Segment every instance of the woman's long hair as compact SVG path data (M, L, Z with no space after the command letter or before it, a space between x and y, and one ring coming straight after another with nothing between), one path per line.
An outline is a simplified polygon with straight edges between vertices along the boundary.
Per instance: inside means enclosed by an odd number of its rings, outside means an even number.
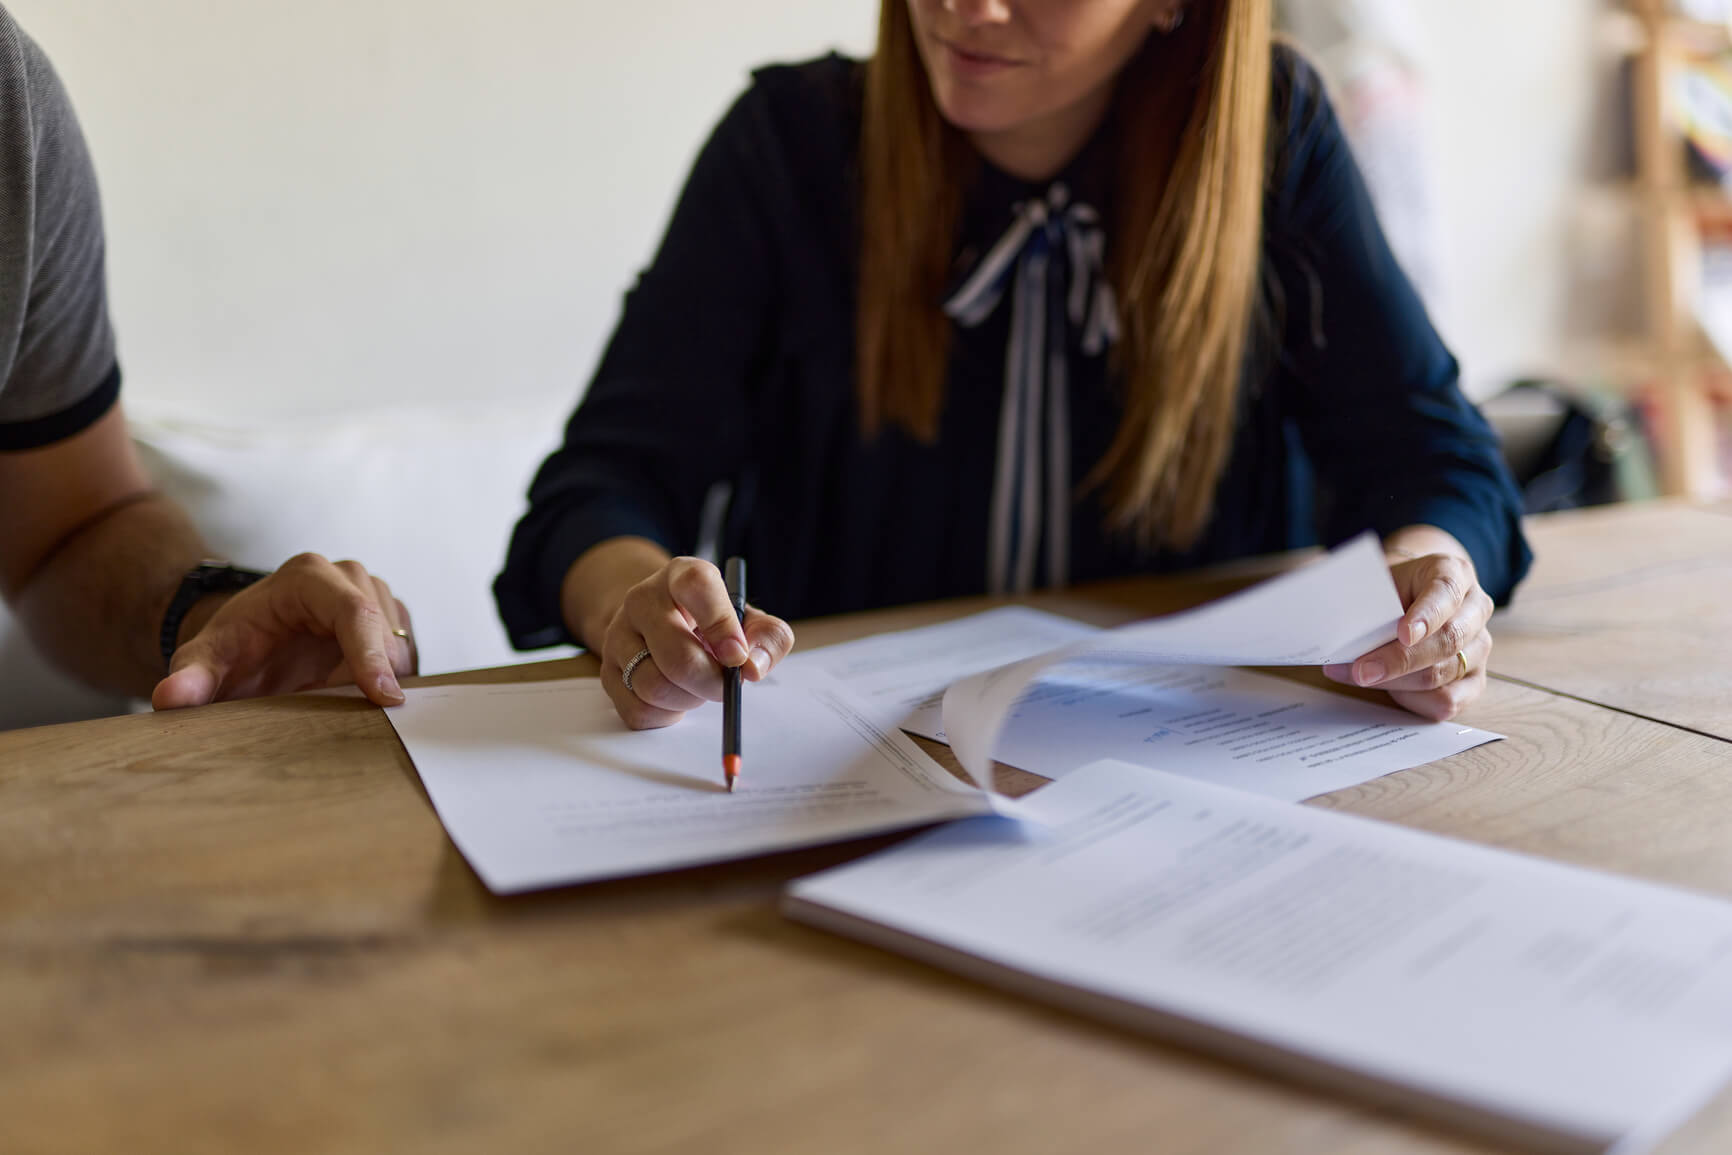
M1184 23L1172 33L1154 32L1121 73L1115 108L1118 206L1108 245L1108 272L1117 293L1122 334L1112 356L1123 391L1123 419L1113 442L1086 482L1104 488L1110 529L1130 531L1146 545L1189 546L1207 524L1233 436L1237 398L1252 323L1258 310L1271 51L1269 0L1192 0ZM924 440L935 440L944 401L950 324L940 305L951 271L971 152L964 136L942 120L919 57L906 0L882 0L877 52L867 65L862 130L861 263L857 320L859 401L863 426L870 434L889 422Z

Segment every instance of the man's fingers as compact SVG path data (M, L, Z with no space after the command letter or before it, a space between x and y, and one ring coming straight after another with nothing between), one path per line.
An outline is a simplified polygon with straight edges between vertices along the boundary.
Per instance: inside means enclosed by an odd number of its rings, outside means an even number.
M204 705L214 701L221 679L207 666L195 664L184 666L167 676L156 685L151 696L152 708L158 710L169 710Z
M418 659L407 609L394 595L386 581L375 576L367 575L374 600L384 614L390 634L389 651L393 672L399 677L413 675L418 668Z
M167 709L208 704L222 697L227 682L238 673L243 675L261 664L269 650L263 636L241 624L216 619L174 653L170 674L152 690L152 708Z
M410 675L418 674L419 667L419 646L414 632L413 619L406 605L399 599L392 598L392 601L397 612L394 619L408 636L405 640L408 651L408 668L405 672Z
M795 644L794 631L787 623L748 605L744 629L749 645L749 656L744 673L749 680L758 681L767 676L774 666L791 652Z
M294 583L292 590L316 624L336 637L344 657L355 672L356 684L375 705L397 705L405 700L391 661L393 637L386 613L376 602L369 575L357 562L303 563L298 557L276 575Z
M673 559L665 569L667 590L673 603L688 615L711 652L722 665L732 667L744 664L749 657L746 639L720 573L713 564L696 558L683 557Z

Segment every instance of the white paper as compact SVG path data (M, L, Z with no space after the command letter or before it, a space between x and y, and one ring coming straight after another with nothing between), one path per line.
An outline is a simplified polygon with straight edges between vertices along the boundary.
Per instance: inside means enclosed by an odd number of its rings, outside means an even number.
M928 708L936 717L946 688L967 676L1035 656L1102 632L1099 628L1064 617L1019 606L1008 606L921 628L885 633L796 653L778 667L784 677L815 666L842 683L857 697L900 721Z
M799 918L1123 1022L1350 1087L1408 1088L1444 1116L1502 1120L1510 1134L1563 1136L1579 1148L1629 1150L1655 1140L1732 1074L1732 903L1458 842L1340 813L1293 806L1122 763L1102 762L1029 796L1022 807L1042 828L993 817L959 824L793 885L787 909Z
M744 690L743 770L735 793L726 792L720 765L721 708L708 703L665 730L631 731L623 725L597 679L411 689L404 705L387 711L454 843L492 891L504 893L666 870L856 837L988 810L983 797L954 779L893 727L886 727L820 672L792 680L775 677Z
M1395 638L1395 628L1403 611L1377 539L1368 533L1298 570L1189 611L1110 630L1035 657L966 678L945 692L942 726L961 765L985 791L992 791L991 766L1000 734L1018 699L1043 672L1062 664L1086 662L1096 666L1168 664L1239 666L1319 665L1348 662Z
M1090 762L1111 758L1284 800L1299 801L1433 761L1500 739L1502 735L1454 723L1431 722L1392 706L1379 705L1272 676L1230 667L1153 665L1138 668L1073 665L1052 669L1030 686L1014 706L995 745L997 761L1057 780ZM940 708L930 706L903 720L903 730L944 741Z

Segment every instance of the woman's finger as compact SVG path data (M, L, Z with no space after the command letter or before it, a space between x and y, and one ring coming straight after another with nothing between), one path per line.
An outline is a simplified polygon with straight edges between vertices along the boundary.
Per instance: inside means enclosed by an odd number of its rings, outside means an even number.
M721 669L701 638L672 604L652 589L640 587L627 596L620 627L628 636L616 641L611 636L607 644L608 653L623 665L641 648L649 649L662 676L678 688L703 700L720 700L722 691Z
M666 727L678 721L683 716L680 712L666 710L650 705L624 686L621 667L611 660L603 662L601 672L601 683L621 718L630 728L639 730ZM634 669L633 680L635 686L638 671Z
M1391 693L1392 700L1412 713L1436 721L1447 721L1457 716L1463 708L1479 697L1486 685L1487 675L1483 669L1473 671L1467 678L1457 680L1441 688L1427 691L1395 691Z
M1478 588L1477 580L1470 565L1462 559L1449 555L1439 554L1421 558L1413 567L1414 595L1398 626L1397 640L1408 647L1417 646L1427 637L1435 634L1441 625L1454 619L1471 593Z
M1486 668L1492 645L1491 634L1483 629L1462 648L1441 661L1382 683L1379 688L1389 691L1420 691L1435 690Z
M703 699L686 691L668 679L657 665L652 650L650 655L634 661L647 647L641 637L622 627L617 639L617 646L610 645L610 659L621 672L621 685L645 704L661 710L682 713L702 705ZM625 687L624 666L631 664L630 686Z
M664 570L666 586L671 602L690 617L698 634L718 662L727 667L740 666L748 660L747 640L720 573L713 564L696 558L683 557L673 559Z
M748 605L744 629L750 647L749 658L744 671L745 678L752 681L762 680L778 663L790 653L795 644L794 630L785 622Z
M1458 650L1465 650L1468 644L1485 629L1493 608L1490 598L1475 586L1464 601L1461 610L1439 628L1429 628L1423 639L1415 645L1405 646L1399 641L1393 641L1357 659L1351 666L1351 680L1356 685L1381 687L1391 681L1452 659Z

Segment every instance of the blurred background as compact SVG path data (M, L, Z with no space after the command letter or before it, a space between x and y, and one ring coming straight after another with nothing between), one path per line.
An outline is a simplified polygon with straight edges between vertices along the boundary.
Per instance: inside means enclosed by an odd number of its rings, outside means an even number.
M9 0L8 7L54 60L79 110L102 181L110 242L110 277L130 411L153 467L230 557L265 567L302 548L360 558L389 579L415 611L427 672L512 661L486 593L533 466L554 442L614 320L622 291L649 256L695 150L757 63L871 49L874 1L457 0ZM1722 493L1732 469L1723 350L1732 350L1732 88L1728 0L1278 0L1282 26L1324 67L1395 245L1461 362L1465 387L1498 414L1537 508L1657 492ZM39 719L65 692L43 673L0 708ZM23 644L0 623L0 670Z

